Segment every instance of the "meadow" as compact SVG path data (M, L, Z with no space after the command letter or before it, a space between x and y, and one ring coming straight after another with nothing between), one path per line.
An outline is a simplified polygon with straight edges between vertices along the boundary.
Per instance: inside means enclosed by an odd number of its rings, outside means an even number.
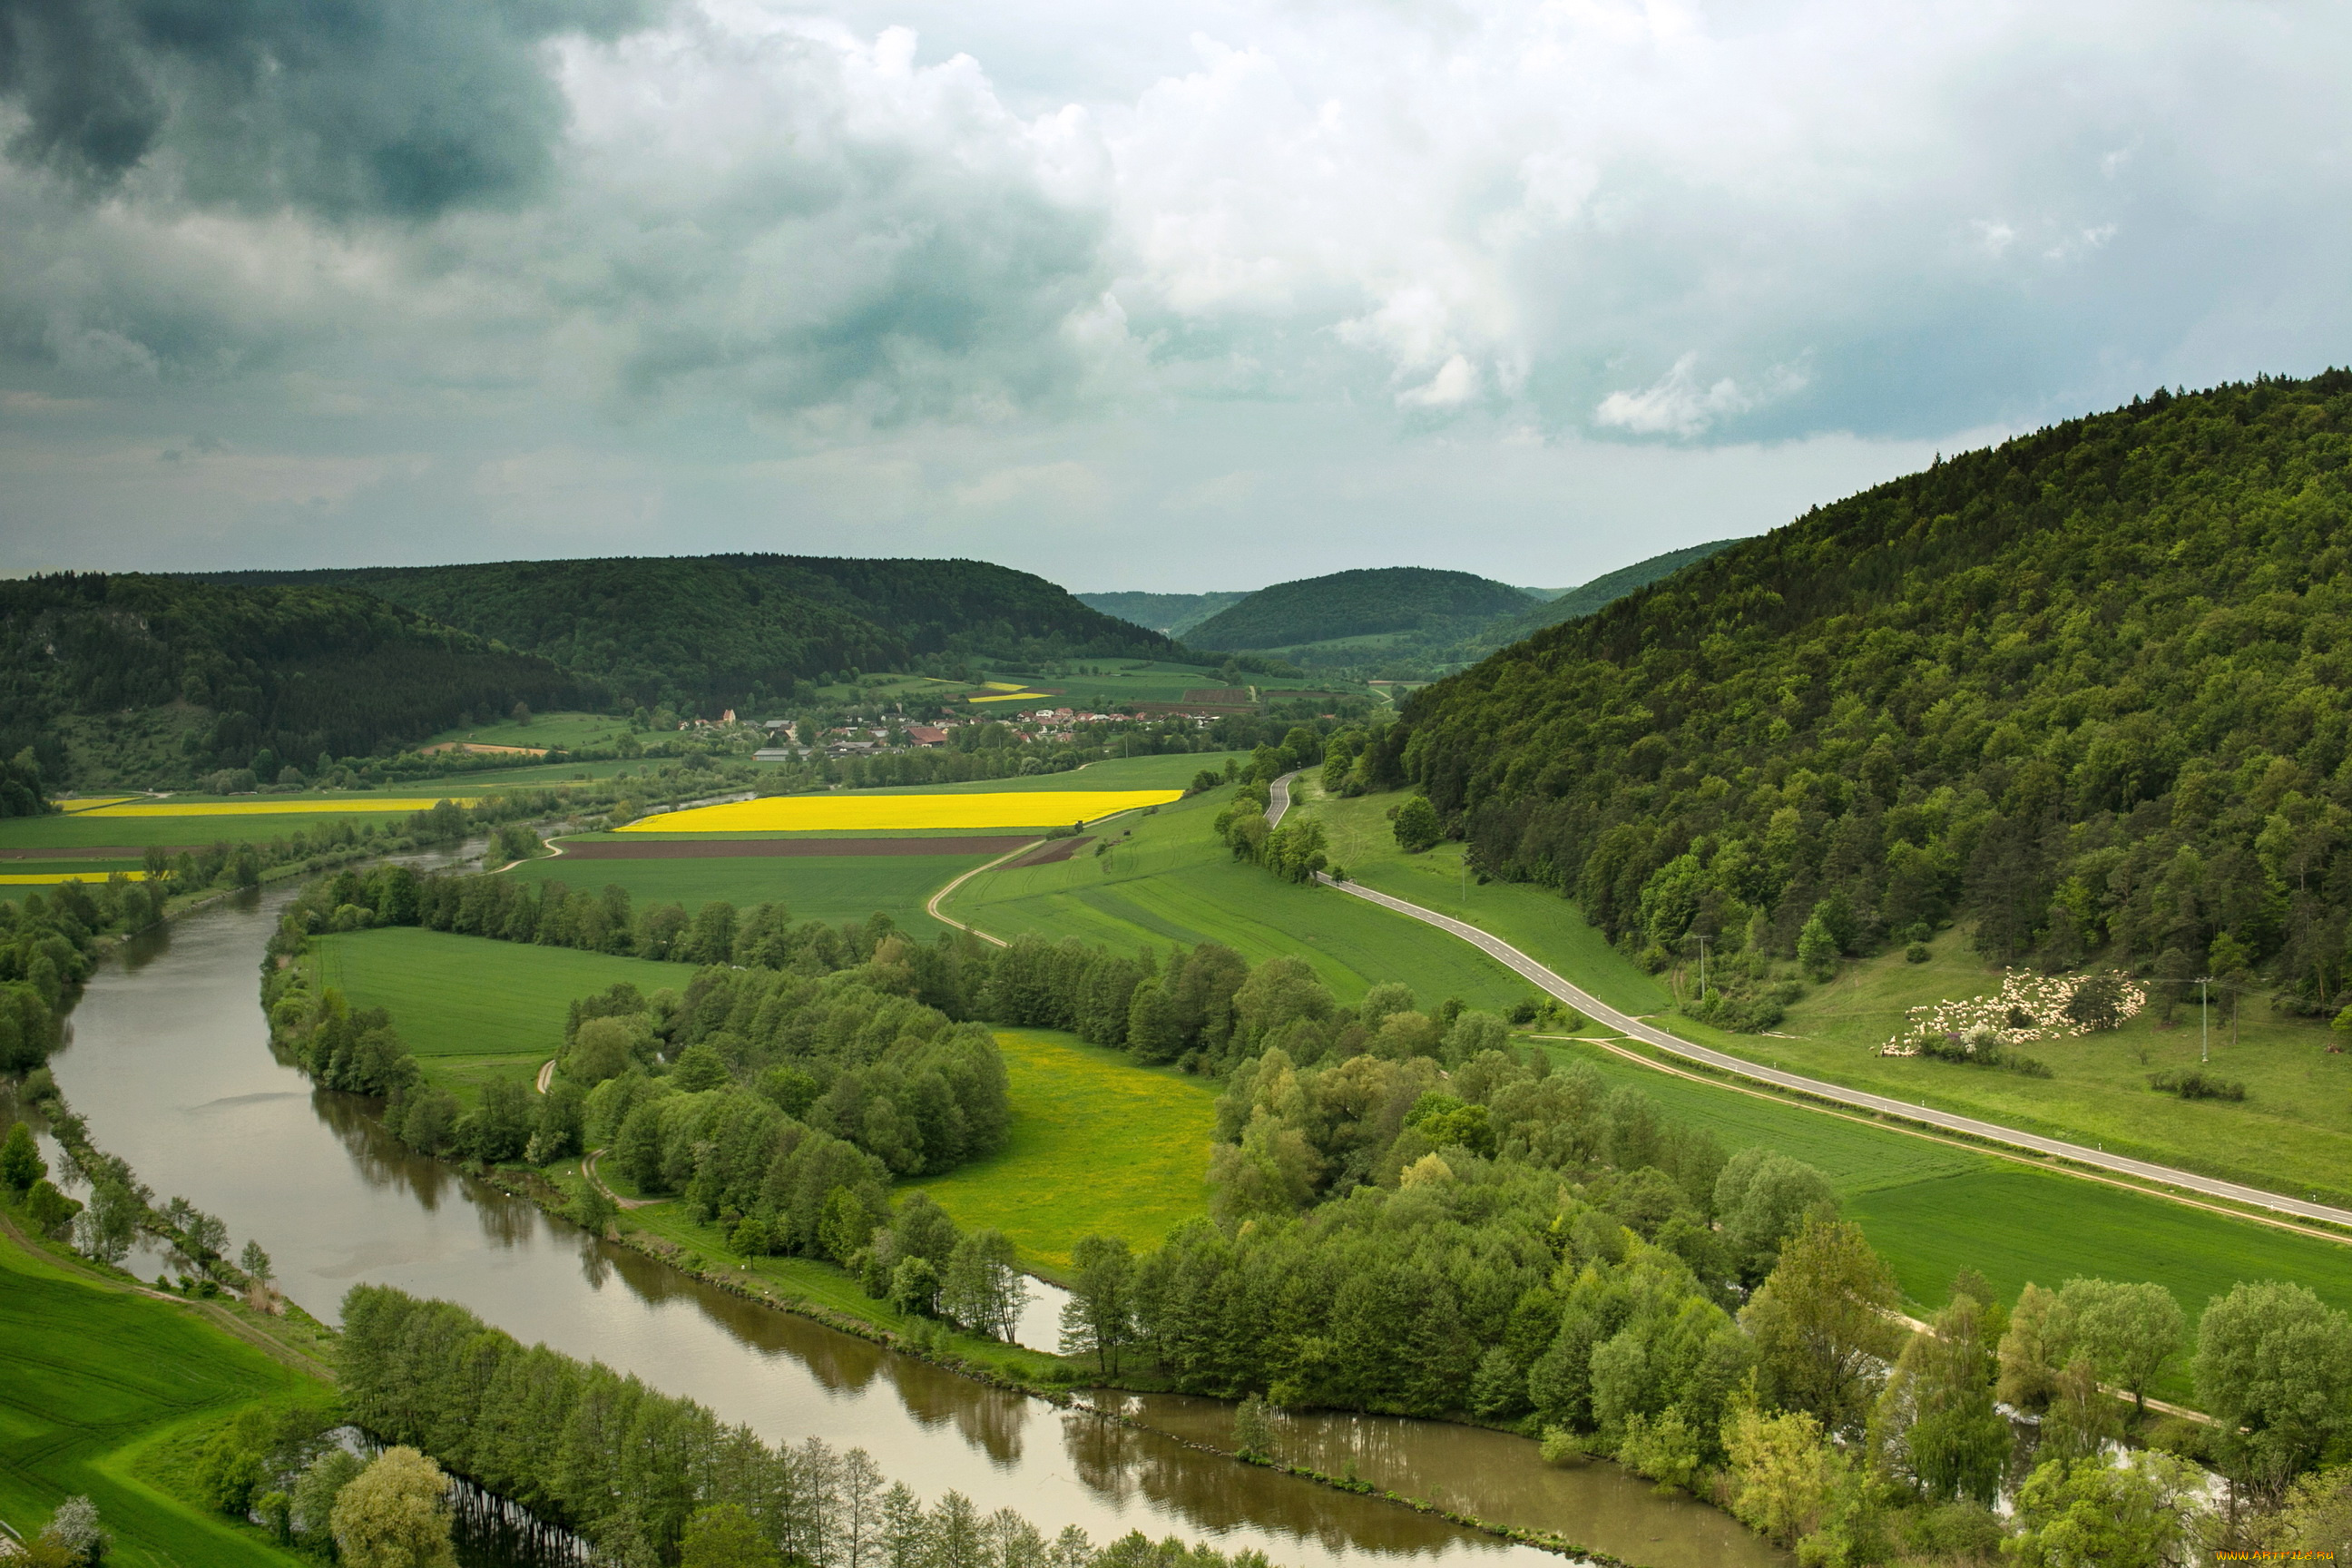
M1181 788L1154 789L926 793L856 793L772 796L663 814L620 828L619 832L719 832L936 828L974 829L1063 826L1180 799Z
M340 987L357 1007L387 1007L395 1028L432 1079L468 1100L489 1077L534 1078L540 1066L561 1050L568 1005L572 1001L626 980L648 994L665 987L684 988L695 966L488 940L415 927L396 927L317 938L305 958L322 984Z
M1179 665L1163 661L1109 661L1091 664L1100 674L991 672L991 679L1052 695L1051 705L1106 709L1123 703L1181 703L1187 692L1225 684L1214 666ZM1261 697L1279 700L1284 689L1331 690L1330 681L1311 676L1280 678L1255 675L1238 678L1244 683L1258 687Z
M1810 989L1770 1037L1717 1031L1675 1012L1673 984L1695 984L1694 965L1653 977L1612 947L1570 902L1533 885L1464 882L1458 843L1411 857L1396 847L1386 814L1401 795L1325 801L1310 785L1303 807L1325 822L1332 855L1358 881L1493 931L1602 1000L1703 1045L1823 1079L2263 1187L2352 1204L2352 1054L2328 1055L2329 1031L2319 1026L2280 1019L2250 1002L2234 1043L2222 1026L2213 1034L2212 1069L2247 1085L2246 1102L2188 1101L2149 1089L2151 1072L2196 1065L2200 1046L2194 1004L2168 1029L2151 1010L2109 1034L2033 1042L2021 1048L2053 1069L2048 1079L1916 1058L1882 1058L1878 1048L1904 1027L1908 1007L1999 990L2001 976L1977 959L1962 929L1938 933L1927 963L1910 964L1900 950L1843 965L1833 982Z
M2241 1219L2122 1187L2055 1172L1770 1096L1643 1066L1591 1043L1545 1041L1556 1061L1587 1063L1612 1083L1638 1087L1675 1119L1712 1131L1728 1151L1761 1143L1822 1169L1839 1194L1844 1215L1858 1221L1920 1314L1944 1304L1959 1268L1975 1268L2009 1301L2030 1281L2053 1287L2075 1276L2159 1282L2172 1291L2193 1324L2208 1301L2243 1279L2296 1279L2336 1306L2352 1310L2352 1245ZM2191 1393L2184 1367L2175 1364L2159 1394L2182 1400Z
M676 900L691 910L709 900L723 900L742 907L771 900L782 901L796 920L863 921L878 910L904 930L925 939L947 929L924 911L927 898L955 876L986 861L987 856L738 857L666 859L576 859L561 857L523 861L502 874L536 881L558 880L575 889L617 885L628 889L635 906Z
M894 787L891 795L933 795L1042 792L1046 793L1183 790L1204 769L1222 773L1229 759L1246 763L1249 753L1230 752L1166 753L1100 760L1070 771L1004 779Z
M178 1568L194 1563L282 1568L307 1562L183 1499L166 1486L184 1467L175 1452L191 1430L257 1401L323 1401L324 1387L206 1322L194 1310L104 1285L0 1238L0 1517L29 1536L66 1495L89 1495L117 1542L108 1561L117 1568Z
M577 749L611 746L630 731L626 717L575 711L553 711L533 715L527 724L507 718L479 724L438 731L415 748L455 742L548 749Z
M1441 933L1325 889L1286 883L1260 868L1237 863L1213 833L1213 818L1233 797L1227 786L1118 824L1115 847L1105 857L1084 852L1066 862L984 872L965 883L941 909L1001 938L1033 932L1055 941L1069 935L1129 952L1146 945L1220 941L1255 963L1286 954L1304 957L1343 1003L1352 1003L1375 983L1402 980L1429 1006L1451 995L1472 1006L1503 1011L1535 994L1526 983L1484 954Z
M1139 1252L1150 1248L1178 1225L1206 1215L1205 1173L1213 1134L1215 1086L1169 1068L1140 1068L1118 1051L1092 1047L1056 1030L999 1030L1013 1109L1011 1138L1002 1152L919 1185L963 1228L993 1227L1004 1231L1019 1247L1024 1266L1050 1278L1067 1272L1073 1243L1091 1234L1119 1235Z

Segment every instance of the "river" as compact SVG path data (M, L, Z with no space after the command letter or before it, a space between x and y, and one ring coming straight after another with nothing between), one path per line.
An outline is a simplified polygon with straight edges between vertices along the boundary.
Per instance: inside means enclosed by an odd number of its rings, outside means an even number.
M102 1149L124 1156L162 1197L180 1194L268 1249L288 1295L330 1321L351 1284L373 1281L459 1302L513 1335L633 1373L783 1444L813 1436L869 1450L887 1472L929 1498L957 1488L988 1507L1015 1507L1049 1534L1076 1522L1100 1542L1133 1529L1262 1550L1277 1564L1318 1568L1411 1558L1449 1568L1554 1568L1562 1560L1388 1504L1196 1451L1174 1438L1230 1445L1231 1406L1201 1398L1109 1395L1152 1429L1143 1431L985 1386L788 1314L751 1305L626 1249L603 1243L386 1138L362 1100L319 1089L271 1056L258 1004L258 958L285 892L219 903L131 941L103 963L70 1018L68 1042L52 1060L59 1085ZM1788 1560L1713 1508L1657 1495L1647 1483L1603 1461L1547 1467L1528 1440L1433 1422L1309 1414L1282 1423L1285 1458L1517 1526L1546 1529L1650 1568L1767 1568Z

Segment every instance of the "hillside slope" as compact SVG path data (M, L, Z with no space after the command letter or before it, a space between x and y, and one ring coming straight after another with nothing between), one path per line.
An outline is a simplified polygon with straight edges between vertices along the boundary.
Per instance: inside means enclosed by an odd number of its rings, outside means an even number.
M0 756L32 749L49 784L71 783L101 758L110 781L178 782L210 770L251 767L259 752L309 773L320 754L367 755L386 742L409 742L455 723L461 713L503 713L520 700L538 709L572 705L591 696L574 678L547 660L493 646L346 585L228 584L149 574L61 574L0 583Z
M1181 639L1194 627L1226 608L1249 597L1249 591L1223 591L1191 595L1140 592L1081 592L1074 595L1083 603L1103 613Z
M338 583L355 586L454 626L544 657L646 704L664 701L698 710L753 703L828 670L899 668L931 655L1000 657L1029 664L1067 656L1166 657L1170 640L1092 609L1045 578L971 561L856 560L740 554L699 557L593 559L227 575L224 582Z
M1188 633L1187 641L1195 647L1214 649L1272 648L1376 634L1436 629L1447 623L1475 623L1530 606L1533 597L1518 588L1465 573L1422 568L1402 567L1349 571L1271 585L1203 622Z
M1663 553L1594 578L1515 616L1496 628L1501 643L1515 641L1547 626L1594 614L1613 602L1699 561L1705 560L1738 542L1735 540L1720 540Z
M1812 512L1581 619L1548 629L1417 695L1381 759L1418 781L1489 873L1551 884L1626 945L1676 949L1694 929L1787 955L1816 911L1851 952L1969 913L1986 957L2066 965L2095 951L2163 976L2215 973L2238 990L2264 984L2291 1010L2330 1014L2346 1004L2352 867L2352 373L2333 371L2307 382L2265 381L2143 401L1958 458Z

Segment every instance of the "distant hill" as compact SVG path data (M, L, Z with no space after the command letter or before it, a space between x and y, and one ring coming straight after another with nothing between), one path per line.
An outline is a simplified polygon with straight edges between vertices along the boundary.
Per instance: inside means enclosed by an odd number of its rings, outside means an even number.
M544 657L644 705L662 701L697 710L756 703L822 672L900 668L928 655L954 655L1034 663L1074 656L1163 658L1175 651L1169 638L1096 610L1044 578L984 563L957 560L859 560L737 554L698 557L617 558L221 575L229 583L334 584L360 588L459 628Z
M359 756L454 725L462 713L506 713L518 700L543 710L602 700L602 693L547 659L499 647L345 584L217 584L180 576L68 574L0 583L0 756L31 747L49 784L68 784L96 763L105 776L160 783L253 764L259 752L310 773L320 755Z
M1474 657L1510 644L1549 626L1594 614L1614 601L1723 550L1738 541L1723 539L1655 556L1605 574L1581 585L1561 590L1528 590L1545 599L1544 603L1512 611L1485 627L1473 637Z
M2282 1011L2330 1016L2352 999L2343 959L2352 900L2352 371L2273 381L2153 397L1937 463L1727 548L1588 617L1551 626L1417 694L1382 744L1491 875L1550 884L1630 950L1675 952L1694 930L1711 931L1724 956L1750 942L1785 958L1809 926L1851 952L1966 918L1987 959L2059 971L2093 962L2175 979L2211 973L2269 990Z
M1138 592L1081 593L1075 595L1081 602L1103 613L1180 639L1210 617L1249 596L1249 591L1229 591L1186 595Z
M1268 586L1202 623L1186 635L1191 647L1206 649L1273 649L1348 637L1471 626L1531 605L1531 596L1520 588L1465 573L1411 567L1349 571Z

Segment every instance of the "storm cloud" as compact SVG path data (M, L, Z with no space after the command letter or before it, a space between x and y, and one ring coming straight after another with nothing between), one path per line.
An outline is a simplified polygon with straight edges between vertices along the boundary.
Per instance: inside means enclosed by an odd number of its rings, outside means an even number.
M1138 12L1045 0L545 5L331 0L0 2L0 565L417 558L634 545L982 553L1097 586L1214 587L1405 559L1565 584L1671 546L1748 531L1951 449L2150 390L2352 360L2352 163L2338 79L2352 67L2352 14L2337 8L2109 0L1697 4L1198 0Z
M24 115L8 142L9 155L90 192L110 192L142 167L189 200L262 210L292 205L336 219L374 214L417 219L473 205L512 205L545 188L566 108L546 68L546 41L565 35L609 36L646 22L651 10L630 0L567 5L533 0L0 0L0 94Z

